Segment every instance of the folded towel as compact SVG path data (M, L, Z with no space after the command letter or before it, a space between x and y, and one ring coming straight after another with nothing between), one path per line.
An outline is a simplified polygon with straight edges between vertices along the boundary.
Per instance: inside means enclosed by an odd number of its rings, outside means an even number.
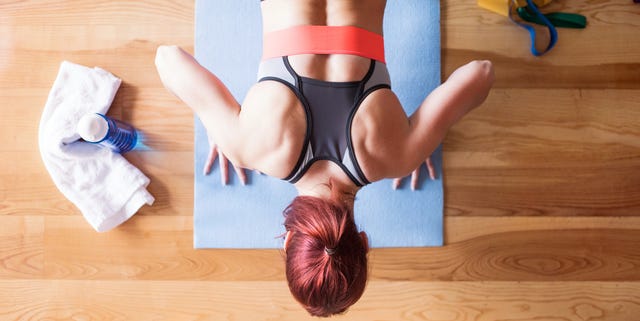
M149 180L146 176L119 154L93 144L81 141L76 131L76 124L81 117L88 112L106 114L121 83L120 79L100 68L90 68L65 61L61 65L56 79L50 92L40 121L39 132L39 146L42 159L57 188L75 205L79 208L85 218L93 228L100 232L106 231L124 222L137 212L145 203L151 205L154 201L153 196L146 190Z

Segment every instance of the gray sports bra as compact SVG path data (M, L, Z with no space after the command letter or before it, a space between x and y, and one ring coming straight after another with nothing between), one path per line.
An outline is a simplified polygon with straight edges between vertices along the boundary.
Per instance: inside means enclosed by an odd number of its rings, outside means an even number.
M358 186L363 186L370 183L366 178L358 163L353 149L351 133L351 126L354 116L363 100L375 90L383 88L390 88L390 79L385 63L373 60L367 73L361 81L347 82L330 82L299 76L292 68L287 57L283 57L265 60L261 62L258 73L258 82L270 80L277 81L289 87L297 96L305 110L307 125L303 149L295 166L292 171L284 180L295 183L302 177L314 162L321 160L329 160L340 166L347 176Z

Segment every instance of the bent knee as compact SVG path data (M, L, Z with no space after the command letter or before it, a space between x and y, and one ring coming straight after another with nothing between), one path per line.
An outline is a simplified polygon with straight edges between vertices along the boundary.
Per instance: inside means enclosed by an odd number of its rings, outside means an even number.
M469 63L470 67L473 69L474 73L473 73L476 78L490 85L494 82L495 78L495 74L492 62L488 60L475 60Z
M164 65L173 58L180 53L181 49L178 46L174 45L162 45L157 48L156 52L155 61L156 67L159 67Z

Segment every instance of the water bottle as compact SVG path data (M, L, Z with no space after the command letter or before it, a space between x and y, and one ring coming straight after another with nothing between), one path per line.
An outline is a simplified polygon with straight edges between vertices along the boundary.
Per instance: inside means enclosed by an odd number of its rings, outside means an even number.
M130 151L135 147L137 140L137 132L135 128L128 124L98 113L90 113L83 116L77 124L77 132L86 142L103 145L118 153L124 153Z

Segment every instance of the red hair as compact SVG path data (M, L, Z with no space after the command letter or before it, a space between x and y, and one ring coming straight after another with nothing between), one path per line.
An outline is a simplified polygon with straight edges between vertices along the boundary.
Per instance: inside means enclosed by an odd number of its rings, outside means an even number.
M355 224L352 210L344 204L311 196L297 196L285 210L285 228L289 233L285 250L286 260L286 274L290 290L295 299L304 306L311 315L325 317L344 312L362 296L367 280L367 257L368 247L364 233L360 234Z

